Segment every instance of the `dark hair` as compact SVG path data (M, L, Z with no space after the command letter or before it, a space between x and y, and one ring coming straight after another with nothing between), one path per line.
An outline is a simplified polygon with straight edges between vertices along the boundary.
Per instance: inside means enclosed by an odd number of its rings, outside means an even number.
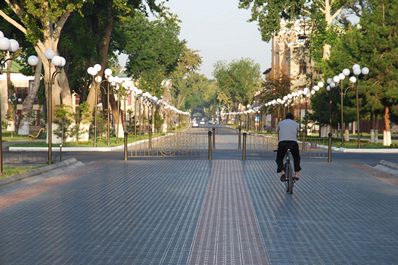
M290 112L288 112L285 117L287 118L285 119L289 119L294 120L294 115Z

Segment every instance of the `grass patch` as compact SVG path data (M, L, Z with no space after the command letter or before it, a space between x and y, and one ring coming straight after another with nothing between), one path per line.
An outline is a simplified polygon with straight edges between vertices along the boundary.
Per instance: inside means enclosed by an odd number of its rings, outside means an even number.
M3 175L0 176L0 179L4 179L15 175L24 173L43 166L45 165L41 165L21 166L16 166L4 165Z
M29 136L18 135L18 134L6 131L7 132L3 132L2 136L2 140L5 142L16 141L32 141L32 138L28 137Z
M46 147L48 146L44 139L42 142L36 141L32 141L30 138L29 141L22 141L19 143L15 143L9 146L16 147ZM92 147L94 146L93 141L89 141L87 142L71 142L65 143L64 142L63 147ZM128 138L128 143L132 143L141 140L147 139L150 137L147 135L129 135ZM124 144L124 138L119 138L113 137L110 139L110 143L109 147L114 147L119 146ZM106 138L98 138L97 141L97 147L108 147L107 143ZM156 133L152 135L152 139L153 138L165 135L164 133ZM53 143L52 147L58 147L61 145L59 144L55 144Z

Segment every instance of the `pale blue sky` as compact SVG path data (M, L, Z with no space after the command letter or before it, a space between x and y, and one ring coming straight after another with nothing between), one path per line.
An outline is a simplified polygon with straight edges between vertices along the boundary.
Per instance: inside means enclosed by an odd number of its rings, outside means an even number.
M199 51L203 61L200 72L204 74L208 77L212 77L213 65L220 60L228 62L236 59L249 58L260 64L262 72L271 66L271 45L262 41L260 33L255 22L251 23L247 22L250 17L250 10L238 9L238 0L169 0L166 5L169 6L172 12L178 15L181 21L181 39L187 40L189 48Z

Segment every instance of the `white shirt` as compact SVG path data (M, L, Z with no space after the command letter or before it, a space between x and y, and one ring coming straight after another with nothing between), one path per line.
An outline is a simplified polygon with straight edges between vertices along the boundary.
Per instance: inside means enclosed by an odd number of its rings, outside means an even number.
M297 135L299 128L299 124L293 120L289 119L284 119L286 120L282 120L278 125L278 141L297 141Z

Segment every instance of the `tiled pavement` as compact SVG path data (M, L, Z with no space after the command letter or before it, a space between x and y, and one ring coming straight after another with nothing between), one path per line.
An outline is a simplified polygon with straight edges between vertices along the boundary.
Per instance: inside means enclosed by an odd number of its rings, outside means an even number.
M101 161L90 164L73 172L62 172L57 176L0 187L0 264L135 264L294 264L398 264L398 188L380 181L365 172L341 162L329 165L325 162L303 161L302 178L297 184L293 195L285 194L283 185L274 174L275 162L256 160L251 161L229 160L142 160L138 161Z

